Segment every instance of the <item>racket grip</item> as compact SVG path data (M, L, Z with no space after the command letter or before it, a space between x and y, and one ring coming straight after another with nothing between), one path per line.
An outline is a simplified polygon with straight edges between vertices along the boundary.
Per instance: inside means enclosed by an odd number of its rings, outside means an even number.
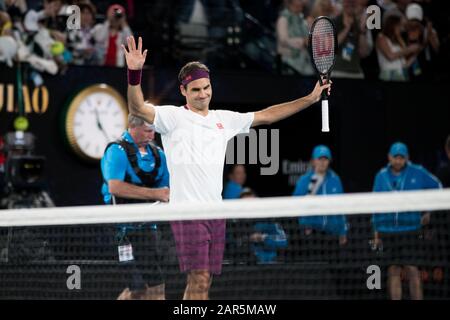
M328 104L328 100L322 100L322 132L328 132L330 131L329 126L329 119Z

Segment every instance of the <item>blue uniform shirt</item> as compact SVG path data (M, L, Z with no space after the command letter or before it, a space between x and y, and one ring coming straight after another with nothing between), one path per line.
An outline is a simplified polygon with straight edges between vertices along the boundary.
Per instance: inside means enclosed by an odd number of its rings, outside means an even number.
M223 196L224 199L239 199L243 188L242 187L241 185L233 181L229 181L226 185L224 189Z
M399 175L393 175L390 165L380 170L376 175L373 190L375 192L381 192L411 190L429 189L442 188L440 181L433 175L421 166L408 162ZM388 233L397 232L414 231L421 228L421 212L398 212L394 213L374 214L372 218L373 228L374 231Z
M111 203L111 194L110 194L107 182L112 179L124 181L127 173L131 178L131 183L138 184L142 183L138 176L135 173L129 161L125 150L119 144L112 144L106 151L101 160L101 169L104 181L102 188L102 192L105 204ZM169 173L167 167L165 153L159 148L157 148L160 156L161 162L158 172L155 179L155 183L151 188L156 188L169 187ZM139 152L137 154L137 161L138 165L143 171L148 172L152 171L155 166L155 160L150 146L146 146L147 154L143 155ZM122 139L132 143L137 147L134 143L131 136L127 131L122 134Z
M302 226L311 228L332 234L341 235L346 235L348 231L348 225L345 215L331 215L327 216L308 216L299 218L299 224ZM341 181L338 175L333 170L328 169L323 181L317 190L316 195L322 195L339 194L343 193L343 189ZM314 170L310 170L301 176L297 182L293 195L296 196L303 196L308 195L309 190L309 186L314 175Z
M254 227L254 231L261 233L265 235L264 241L260 243L256 243L252 244L252 248L255 255L259 263L266 263L275 262L277 255L277 249L287 247L287 238L285 233L281 226L277 223L256 223Z

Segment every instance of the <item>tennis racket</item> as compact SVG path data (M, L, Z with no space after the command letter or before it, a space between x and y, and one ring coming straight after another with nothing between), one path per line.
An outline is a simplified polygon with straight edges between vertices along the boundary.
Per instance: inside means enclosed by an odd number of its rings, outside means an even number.
M329 82L332 69L334 65L337 49L337 33L334 24L331 19L325 16L320 16L315 19L311 27L309 35L309 49L313 65L319 77L319 81L321 85ZM322 91L322 132L329 132L328 97L326 91Z

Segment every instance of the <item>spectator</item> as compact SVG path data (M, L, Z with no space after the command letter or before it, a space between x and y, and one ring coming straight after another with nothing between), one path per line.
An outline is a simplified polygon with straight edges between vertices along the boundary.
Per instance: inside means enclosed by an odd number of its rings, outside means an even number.
M4 62L10 67L14 66L13 65L13 59L17 52L18 48L17 44L13 37L9 36L0 36L0 63Z
M339 177L330 167L330 163L332 158L330 149L324 145L319 145L314 148L312 155L312 169L301 176L297 182L293 195L295 196L318 195L339 194L343 193L343 189L341 181ZM345 215L333 215L331 216L321 216L299 217L299 224L304 230L305 235L309 236L315 230L338 236L340 245L345 245L347 242L347 237L348 227Z
M401 36L403 25L401 16L396 14L388 14L383 21L382 31L378 35L376 42L377 56L380 69L379 79L386 81L406 81L409 79L406 70L412 63L422 47L418 44L412 44L407 46Z
M62 42L60 43L65 44L66 40L66 36L65 32L67 19L69 14L67 6L63 0L43 0L43 9L39 11L30 10L25 16L25 24L27 21L31 21L31 25L33 25L35 21L38 21L40 26L45 28L45 30L48 30L49 36L55 41Z
M244 165L234 165L231 169L228 175L228 182L225 186L223 193L223 199L237 199L239 198L246 180L246 170Z
M8 13L4 11L0 11L0 36L11 36L12 34L12 24L11 19Z
M109 6L107 13L107 18L105 22L101 24L98 24L93 28L92 32L96 45L98 58L100 62L100 65L122 67L125 65L124 55L120 47L121 45L126 43L126 38L133 34L127 22L125 10L123 6L116 4Z
M22 23L23 20L26 12L27 12L27 5L25 0L19 0L13 1L15 0L11 1L7 1L6 4L6 8L5 10L8 14L11 20L12 25L12 29L16 29L15 28L16 25Z
M378 34L381 30L376 28L372 29L367 29L367 22L369 17L367 11L368 7L372 5L377 4L376 0L357 0L357 15L361 17L361 22L365 24L366 33L368 48L368 55L360 58L360 64L364 74L364 78L368 80L374 80L378 79L379 73L379 69L376 50L374 50L375 46L375 40Z
M392 300L400 300L402 296L401 273L404 267L409 282L410 296L412 300L423 300L423 292L420 273L417 265L424 262L425 256L424 244L421 235L422 226L430 224L430 213L411 212L393 213L374 214L372 220L374 234L373 249L382 250L388 266L388 292ZM395 192L407 190L413 190L441 188L441 182L421 166L409 162L409 155L407 146L400 142L396 142L391 147L388 155L389 165L378 172L375 178L373 192Z
M26 0L6 0L5 3L5 8L1 9L1 4L0 6L0 10L1 10L7 11L10 16L12 16L16 14L17 13L23 16L28 9L27 3Z
M422 50L415 57L411 65L408 69L409 73L408 73L411 80L425 80L430 79L433 75L432 65L439 51L440 43L436 30L433 29L432 22L428 20L425 27L423 24L424 20L422 7L419 4L413 3L407 6L406 13L407 21L406 25L407 37L406 41L408 45L417 44L421 46Z
M13 59L17 52L18 48L17 43L12 36L12 24L9 16L5 11L0 11L0 62L5 62L9 67L13 67Z
M442 183L444 188L450 188L450 136L449 134L445 143L445 152L447 159L446 163L442 164L439 168L437 172L437 176L440 180Z
M16 21L14 28L15 37L19 45L18 56L19 60L30 63L31 66L38 71L44 71L55 75L59 69L62 73L66 68L67 63L71 61L71 52L65 47L66 37L65 32L67 17L67 6L60 0L44 0L44 9L39 11L29 10L25 15L23 21Z
M24 21L25 29L30 32L26 34L21 34L18 36L20 43L19 58L21 61L28 62L32 65L32 67L39 71L45 71L51 74L56 74L59 69L52 52L52 47L56 42L52 37L49 30L42 25L40 23L37 19L37 15L31 18L28 14Z
M265 264L277 262L277 250L279 249L286 248L288 243L285 231L283 229L279 223L269 222L257 222L253 227L253 232L250 234L249 239L251 251L258 263ZM243 199L256 198L256 194L249 188L244 188L239 198Z
M281 56L282 61L294 69L301 74L307 76L313 75L314 72L309 53L307 49L309 32L308 23L303 13L304 7L304 0L288 0L287 2L286 9L282 10L277 21L276 28L278 47L278 52Z
M370 46L370 40L371 34L366 27L366 19L364 6L358 6L357 0L343 0L343 10L341 14L334 19L335 23L338 41L338 49L335 66L333 70L333 76L336 77L346 78L363 79L364 75L360 63L360 59L368 56L374 45Z
M81 16L80 18L81 30L68 30L68 44L73 56L73 63L79 65L98 65L97 57L95 54L95 41L93 37L92 30L95 23L96 9L94 5L89 2L79 3Z
M406 9L407 7L411 2L411 0L393 0L391 1L387 1L387 3L382 5L385 11L383 17L384 18L392 14L402 16L400 17L405 18Z
M315 0L311 12L311 13L307 18L308 25L309 27L310 28L315 18L319 17L320 16L335 17L337 14L337 9L333 1L334 0Z
M44 0L44 9L39 12L41 23L48 29L52 31L52 36L56 38L59 41L65 41L65 32L68 15L68 6L66 5L64 0Z

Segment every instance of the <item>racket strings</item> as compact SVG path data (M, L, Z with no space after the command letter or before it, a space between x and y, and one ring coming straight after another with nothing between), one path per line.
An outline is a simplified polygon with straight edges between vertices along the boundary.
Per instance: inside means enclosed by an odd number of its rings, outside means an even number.
M312 32L312 48L313 62L320 73L325 74L330 70L333 65L334 61L335 49L335 41L334 30L333 26L329 20L322 19L317 21Z

